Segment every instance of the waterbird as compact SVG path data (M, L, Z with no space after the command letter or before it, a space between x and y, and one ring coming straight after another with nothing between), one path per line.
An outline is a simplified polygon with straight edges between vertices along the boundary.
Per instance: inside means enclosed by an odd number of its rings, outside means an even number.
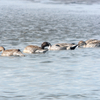
M79 41L78 43L78 47L80 48L84 47L82 48L89 48L100 47L100 40L94 39L89 39L91 40L83 41Z
M58 43L53 45L49 44L49 45L48 49L51 50L73 50L78 46L73 43Z
M0 46L0 51L2 51L1 57L2 56L26 56L19 50L21 49L12 49L4 50L6 49L2 46Z
M49 42L44 42L40 45L42 46L40 47L36 45L29 45L24 48L23 53L44 53L48 51L49 50L45 49L45 47L50 45Z

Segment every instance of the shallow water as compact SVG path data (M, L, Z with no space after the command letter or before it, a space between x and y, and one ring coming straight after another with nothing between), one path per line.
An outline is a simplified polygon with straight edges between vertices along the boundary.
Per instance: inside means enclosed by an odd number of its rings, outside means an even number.
M71 52L70 50L64 51L50 51L44 54L25 54L25 57L0 57L0 100L67 100L65 99L72 100L100 100L100 77L99 79L100 73L100 48L93 48L81 49L77 48ZM37 3L29 1L17 1L19 0L9 1L1 0L0 3L0 44L7 49L14 48L18 48L22 50L28 45L31 44L39 45L40 46L42 42L47 41L52 44L59 43L77 43L81 40L85 40L93 38L100 39L100 6L96 4L94 5L79 5L75 4L73 5L49 4Z

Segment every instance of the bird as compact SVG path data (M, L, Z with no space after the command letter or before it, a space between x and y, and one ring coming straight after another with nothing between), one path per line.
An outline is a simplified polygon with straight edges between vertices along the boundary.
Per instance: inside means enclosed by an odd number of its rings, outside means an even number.
M2 56L26 56L19 50L21 49L12 49L4 50L6 49L2 46L0 46L0 51L2 51L1 57Z
M41 47L40 47L36 45L29 45L24 48L23 53L44 53L48 51L49 50L45 49L45 47L51 45L47 42L43 42L41 45Z
M81 48L89 48L100 47L100 40L94 39L89 39L91 40L83 41L79 41L78 43L78 47Z
M49 43L49 45L48 49L51 50L73 50L78 46L73 43L59 43L52 45Z

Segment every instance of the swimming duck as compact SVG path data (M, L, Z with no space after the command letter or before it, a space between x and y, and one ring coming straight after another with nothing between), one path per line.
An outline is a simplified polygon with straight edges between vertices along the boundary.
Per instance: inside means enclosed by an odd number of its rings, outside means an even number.
M52 45L49 43L49 45L48 49L51 50L73 50L78 46L73 43L71 44L67 43L60 43Z
M23 51L23 53L43 53L47 52L47 48L46 50L45 47L51 45L47 42L43 42L41 45L41 47L34 45L29 45L26 47L25 48Z
M100 41L100 40L95 39L92 39L84 41L87 43L90 43Z
M88 48L99 47L100 47L100 40L94 39L89 39L91 40L83 41L79 41L78 43L78 47Z
M26 56L23 54L22 53L20 50L21 49L13 49L5 50L5 49L2 45L0 48L0 52L1 50L2 52L1 56Z

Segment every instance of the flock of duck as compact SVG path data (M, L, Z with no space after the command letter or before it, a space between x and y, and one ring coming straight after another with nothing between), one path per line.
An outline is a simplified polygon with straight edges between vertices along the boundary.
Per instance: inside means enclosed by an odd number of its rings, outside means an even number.
M25 48L23 51L24 52L22 53L20 49L12 49L4 50L6 49L2 46L0 47L0 51L2 51L1 57L2 56L25 56L23 53L30 53L30 54L33 53L44 53L48 51L49 50L73 50L77 47L82 48L89 48L100 47L100 40L94 39L89 39L91 40L83 41L79 41L78 44L72 43L60 43L52 45L48 42L43 42L41 45L41 47L34 45L29 45L26 47ZM47 47L49 48L44 48Z

